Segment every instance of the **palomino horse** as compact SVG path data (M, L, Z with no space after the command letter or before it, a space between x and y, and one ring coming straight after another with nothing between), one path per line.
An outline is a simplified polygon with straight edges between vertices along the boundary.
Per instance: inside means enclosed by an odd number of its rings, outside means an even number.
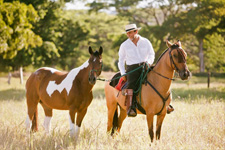
M25 124L29 133L31 128L35 131L39 130L38 129L37 122L37 107L39 102L42 106L45 113L45 119L43 125L47 133L49 133L50 127L50 123L52 116L52 109L69 110L70 135L78 138L80 128L82 121L93 98L92 89L96 81L97 77L101 74L102 66L102 54L103 50L101 46L99 51L93 52L91 47L89 47L90 58L84 63L79 67L74 69L67 73L56 70L52 68L48 68L44 67L39 69L30 76L27 81L26 86L26 92L28 115ZM76 127L74 127L76 113L77 113L76 122Z
M137 96L137 100L141 105L144 109L146 113L149 133L152 142L153 142L154 136L153 125L153 121L154 115L157 115L156 134L156 139L160 139L160 135L162 123L167 112L167 108L171 101L172 97L170 88L174 71L175 70L178 72L181 79L184 80L188 79L191 74L187 68L186 59L187 55L185 51L183 50L179 41L177 43L173 44L167 41L168 48L160 57L152 71L147 74L147 78L146 83L142 85L141 96L141 102L139 96ZM113 87L106 83L105 86L105 94L108 111L108 117L107 132L111 132L111 136L116 128L119 133L123 122L127 115L126 113L125 98L122 94L124 92L119 92ZM120 112L118 119L118 112L117 105L119 104ZM138 114L143 114L138 110L137 110Z

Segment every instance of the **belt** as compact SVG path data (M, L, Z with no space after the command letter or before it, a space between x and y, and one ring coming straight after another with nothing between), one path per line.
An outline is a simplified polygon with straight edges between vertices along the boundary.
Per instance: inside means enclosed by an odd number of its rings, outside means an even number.
M130 67L131 67L144 65L145 63L146 62L143 62L139 63L130 65L126 65Z

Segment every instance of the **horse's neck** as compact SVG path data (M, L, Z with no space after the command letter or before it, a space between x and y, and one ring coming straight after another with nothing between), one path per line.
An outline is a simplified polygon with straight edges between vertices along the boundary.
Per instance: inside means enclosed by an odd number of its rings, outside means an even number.
M174 71L170 68L172 67L168 66L164 63L163 62L165 61L160 61L154 68L154 70L155 72L151 71L148 75L148 79L158 91L163 94L164 93L168 93L170 92L170 88L172 81L172 80L167 79L155 73L156 72L166 77L172 79L174 74Z
M67 76L71 76L71 79L75 80L79 80L77 81L80 82L82 86L78 88L82 88L89 89L91 90L93 87L93 86L89 84L88 80L89 76L89 72L90 68L88 61L87 61L80 66L76 68L75 68L68 73Z

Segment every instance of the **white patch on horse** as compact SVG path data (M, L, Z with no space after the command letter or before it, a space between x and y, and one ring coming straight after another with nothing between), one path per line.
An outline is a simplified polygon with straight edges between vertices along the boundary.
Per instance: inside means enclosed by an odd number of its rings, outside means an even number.
M96 58L94 58L93 62L97 61L96 60Z
M28 114L25 122L25 123L27 134L31 133L30 132L31 126L32 126L32 122L29 117L29 116Z
M71 116L69 114L69 118L70 130L70 135L72 138L75 134L75 132L74 123L72 123Z
M56 72L57 71L58 72L62 72L58 70L53 68L47 67L41 67L43 68L39 68L36 72L40 70L41 69L47 70L51 71L52 74Z
M80 127L76 125L75 128L75 138L77 139L79 135L80 131Z
M44 123L43 122L43 127L44 127L47 134L48 134L51 129L51 119L52 117L45 116Z
M49 81L49 83L46 89L47 92L50 97L51 97L52 93L56 90L57 90L61 93L63 89L66 89L67 93L68 96L69 94L69 93L72 87L73 81L79 72L81 70L85 68L89 65L88 61L87 60L84 64L79 67L74 69L70 71L64 80L59 84L57 85L55 82L57 81Z

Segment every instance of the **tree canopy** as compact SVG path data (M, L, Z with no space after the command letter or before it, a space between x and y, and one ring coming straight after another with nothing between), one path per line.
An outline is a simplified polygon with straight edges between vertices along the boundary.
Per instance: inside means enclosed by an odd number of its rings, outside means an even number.
M44 66L50 66L68 70L81 65L88 57L88 46L92 46L95 50L102 46L104 50L103 56L104 66L104 70L110 70L117 71L118 52L120 44L128 37L122 33L125 25L129 23L135 23L142 28L139 33L151 41L156 53L156 60L166 48L165 40L168 39L173 41L177 40L181 40L184 48L188 54L188 65L192 71L203 72L208 70L221 72L225 72L225 61L224 57L225 52L223 48L225 45L225 2L222 0L158 0L153 1L139 0L96 0L91 2L84 0L77 0L76 2L87 3L88 9L80 9L70 10L66 9L65 5L68 1L72 3L75 1L69 0L0 0L0 70L5 71L14 70L20 67L33 66L33 68Z

